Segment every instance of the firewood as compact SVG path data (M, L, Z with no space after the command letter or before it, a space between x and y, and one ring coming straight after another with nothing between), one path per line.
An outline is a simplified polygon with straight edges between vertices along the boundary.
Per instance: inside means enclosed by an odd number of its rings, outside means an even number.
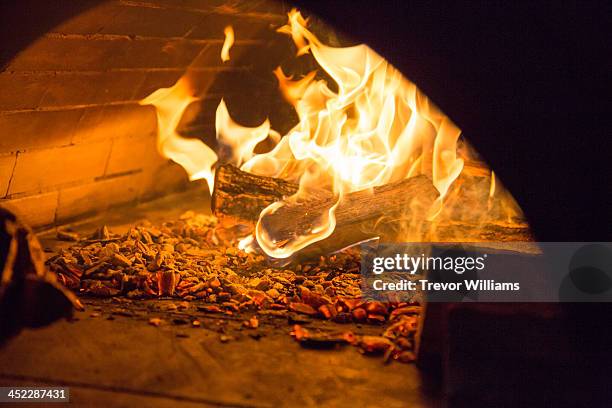
M534 237L529 227L526 222L517 220L516 222L494 222L472 223L453 221L447 221L430 228L424 227L429 230L424 236L424 240L443 242L455 242L459 241L468 242L530 242L534 241Z
M300 257L311 257L333 252L364 240L379 236L382 230L380 220L413 217L423 220L426 212L439 194L429 179L423 176L419 176L377 187L372 190L354 192L347 194L335 212L337 226L331 236L300 251ZM212 211L226 227L238 224L253 227L259 218L261 211L270 204L281 201L294 194L298 188L296 184L274 178L259 176L244 172L230 165L222 165L217 170L212 203ZM267 215L262 221L262 225L269 231L273 231L276 242L286 242L298 235L306 234L328 210L335 202L335 198L329 193L320 192L312 199L283 206L272 214Z
M240 233L244 234L252 231L263 209L272 203L280 201L297 192L298 185L281 179L259 176L242 171L231 165L222 165L217 170L212 203L212 209L223 227L230 228L240 224L243 228ZM422 240L443 242L448 241L455 241L478 242L485 241L508 242L532 241L533 237L528 226L524 221L518 220L514 222L477 222L445 220L435 223L435 227L426 222L420 228L423 233ZM471 170L481 168L473 164L470 168L470 172L482 177L490 177L490 172ZM386 214L388 219L395 216L398 226L401 218L391 212ZM372 211L371 202L366 202L363 211Z
M424 176L418 176L366 190L349 193L344 196L335 211L336 227L330 236L299 251L299 258L308 258L328 254L368 239L383 235L389 229L384 225L388 222L397 222L398 218L420 223L425 219L427 212L439 194L429 179ZM262 218L261 225L270 232L280 248L287 242L291 241L300 235L308 234L320 221L321 216L327 215L328 211L337 200L330 195L293 203L288 203Z
M215 175L215 189L211 201L212 211L222 225L228 227L238 224L253 227L263 209L272 204L296 193L298 189L298 185L281 179L259 176L242 171L232 165L222 165L217 168Z

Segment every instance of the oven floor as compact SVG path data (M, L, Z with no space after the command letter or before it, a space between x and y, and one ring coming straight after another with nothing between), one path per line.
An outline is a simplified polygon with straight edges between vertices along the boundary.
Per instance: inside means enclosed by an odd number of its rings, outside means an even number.
M197 301L184 305L178 300L83 299L87 310L75 313L75 319L56 323L46 328L24 331L0 350L0 385L62 385L71 387L71 401L81 406L142 406L153 407L228 406L235 407L284 406L355 406L375 407L431 406L435 402L428 397L419 370L414 366L394 362L384 365L381 356L366 357L350 346L329 350L304 349L289 336L291 325L286 316L259 313L260 325L257 329L243 328L242 323L250 314L229 316L199 311ZM103 222L116 233L142 218L153 220L179 214L188 209L203 211L208 205L206 196L191 191L129 209L115 210L73 226L77 230L91 230ZM343 332L349 330L362 334L379 333L376 327L336 323L314 319L301 322L308 329ZM53 240L53 233L41 234L42 245L55 250L66 244ZM158 328L148 323L149 319L156 317L164 320ZM191 325L193 318L201 322L199 328Z

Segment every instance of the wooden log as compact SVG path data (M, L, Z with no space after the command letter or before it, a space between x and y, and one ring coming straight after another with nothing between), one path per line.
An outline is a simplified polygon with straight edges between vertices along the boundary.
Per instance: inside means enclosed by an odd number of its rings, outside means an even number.
M440 242L533 242L535 239L527 223L521 220L514 222L484 222L480 223L474 222L464 222L448 220L435 225L427 223L423 225L423 241Z
M281 200L296 193L299 185L281 179L259 176L245 172L232 165L225 164L218 167L215 174L215 187L211 201L212 213L217 216L223 227L230 228L236 225L242 225L251 229L257 221L262 210L273 203Z
M388 229L387 223L392 224L401 219L405 222L422 223L433 203L439 194L429 178L422 176L417 176L411 178L376 187L372 189L349 193L344 196L335 211L336 226L331 235L300 250L298 258L310 258L334 252L362 241L384 235ZM326 215L337 199L329 195L295 203L287 203L272 213L262 217L261 225L273 236L277 248L281 248L301 235L307 234L319 225L321 217Z
M381 234L382 224L385 219L394 220L401 218L413 217L421 220L439 193L429 179L424 176L420 176L377 187L372 190L349 193L336 210L336 229L330 237L301 251L300 256L315 256L332 252ZM231 165L223 165L217 168L212 203L213 213L219 218L223 227L230 228L239 225L252 229L259 218L261 211L272 203L283 200L297 192L297 184L274 178L259 176L244 172ZM302 235L311 230L321 216L334 204L335 200L331 193L320 192L313 199L284 206L274 213L264 218L262 225L269 231L274 231L275 240L281 245L297 235Z
M219 218L221 225L225 228L241 226L240 234L243 236L253 230L262 210L272 203L283 200L297 192L297 184L274 178L259 176L244 172L231 165L223 165L217 168L212 204L213 213ZM363 215L353 221L354 214L341 212L337 213L337 222L342 228L331 237L312 248L313 252L328 253L333 249L353 239L360 241L376 235L390 226L398 226L408 213L394 206L406 206L410 199L420 193L413 189L411 193L403 190L415 187L392 184L376 188L374 196L367 192L357 192L357 201L348 201L355 207L362 206L359 210ZM474 223L445 220L437 223L433 229L429 222L423 222L419 230L423 231L420 241L455 242L460 241L469 242L504 242L513 241L517 242L532 241L533 237L527 224L521 221L511 223L483 222ZM329 208L331 197L321 193L318 198L290 211L287 207L276 218L282 228L290 228L291 224L302 223L302 231L309 226L306 219L296 218L296 214L308 211L312 214L320 215L320 208ZM398 183L415 183L414 179L420 180L417 185L428 179L418 176ZM337 238L337 244L327 246L326 242ZM390 198L398 202L382 204ZM279 237L276 242L282 242L284 238ZM387 204L391 206L391 210L387 211ZM288 230L280 234L290 234ZM383 225L384 220L391 221ZM306 255L310 251L303 251ZM371 216L366 215L371 212Z

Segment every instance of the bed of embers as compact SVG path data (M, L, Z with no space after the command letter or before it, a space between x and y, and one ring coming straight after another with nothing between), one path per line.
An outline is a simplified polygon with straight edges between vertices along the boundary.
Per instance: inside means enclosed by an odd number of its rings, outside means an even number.
M221 242L216 233L216 217L187 211L177 219L155 225L147 221L140 222L123 234L115 234L104 225L87 237L68 230L58 230L57 239L75 242L48 259L47 264L63 284L82 297L85 302L92 297L111 298L120 305L141 299L163 299L163 310L193 310L223 319L242 319L241 329L249 330L250 337L257 338L261 319L271 316L287 319L287 331L305 348L332 348L351 344L364 353L382 355L385 362L393 360L406 363L415 361L415 340L421 307L417 304L391 300L387 302L365 301L361 298L360 260L358 251L350 249L312 261L277 267L261 255L244 252L231 242ZM352 330L328 331L307 327L312 318L368 326L367 334L355 334ZM152 325L177 324L198 328L202 324L196 317L158 317L153 306L147 322ZM233 339L220 328L219 340L223 342ZM128 306L120 309L120 314L132 315Z

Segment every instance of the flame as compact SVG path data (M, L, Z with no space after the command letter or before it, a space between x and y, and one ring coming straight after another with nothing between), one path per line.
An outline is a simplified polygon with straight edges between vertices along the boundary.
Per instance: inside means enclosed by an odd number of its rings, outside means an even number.
M492 198L494 197L496 186L496 180L494 171L491 171L491 177L489 193L489 197Z
M289 24L281 27L277 30L278 32L290 35L297 47L297 51L296 56L304 55L308 52L309 46L308 42L306 41L302 32L301 27L306 27L308 20L303 18L300 12L293 8L288 14L289 20Z
M217 138L220 143L228 146L231 153L231 157L230 162L236 165L239 165L250 159L257 144L266 139L270 133L270 124L267 119L259 126L253 128L240 126L231 119L226 104L222 98L216 112L216 119L215 123L216 127Z
M334 81L338 91L333 91L324 80L315 80L315 73L310 73L300 80L294 81L279 68L274 71L284 97L294 106L300 121L269 153L255 156L242 166L243 170L258 174L284 178L299 182L300 188L292 200L306 199L310 188L325 188L333 192L336 200L312 230L287 242L275 242L274 231L266 231L261 221L285 203L274 203L263 211L255 231L258 244L271 257L286 258L308 245L332 235L335 225L334 212L346 193L370 188L418 174L428 174L440 193L440 203L452 183L461 172L464 162L456 156L456 144L461 131L442 113L410 82L378 54L365 45L340 48L324 45L306 27L307 22L296 9L289 12L289 23L277 31L290 34L298 49L298 56L310 52L318 64Z
M196 99L187 77L181 77L172 87L159 89L140 101L140 105L153 105L156 109L158 127L157 148L161 155L168 158L181 165L187 172L190 180L205 179L208 184L211 195L213 190L214 174L212 167L217 162L217 156L214 151L199 139L188 139L179 135L176 130L185 109Z
M335 212L347 193L363 190L422 174L430 178L441 195L430 211L430 220L439 216L445 197L463 170L464 162L458 153L459 128L447 117L412 83L382 57L367 46L333 47L324 44L306 27L308 21L295 9L288 13L288 23L277 31L290 35L297 48L297 55L311 54L320 68L335 83L331 85L324 79L318 79L316 70L295 81L279 67L274 71L281 93L296 111L299 121L283 138L272 129L268 120L255 127L244 127L232 121L225 102L221 100L216 112L216 134L219 144L230 151L229 161L254 174L282 178L299 184L298 192L284 201L271 204L261 212L254 236L259 247L270 257L287 258L309 245L330 236L335 228ZM212 191L214 162L218 159L216 154L199 140L185 139L176 133L176 127L184 110L195 98L183 78L172 87L158 90L140 103L154 105L157 110L160 152L185 167L191 179L206 178ZM319 215L318 221L311 229L289 239L277 240L274 231L266 229L265 218L283 206L310 198L314 190L327 190L333 194L332 204ZM263 154L254 154L255 147L268 137L276 143L273 149ZM233 30L228 25L222 55L225 62L233 39ZM255 241L247 237L240 241L240 247L247 250ZM495 180L492 174L491 195L495 190Z
M217 153L199 139L193 138L184 138L176 131L184 112L191 103L198 100L189 80L189 73L179 79L172 87L158 89L140 101L139 105L150 105L155 106L158 126L157 133L157 147L160 154L182 166L188 174L191 181L202 179L206 179L211 196L214 188L214 166L218 160ZM229 147L232 154L230 160L234 164L239 165L253 156L253 151L259 142L269 137L274 141L278 141L281 136L270 128L268 119L258 127L252 128L240 126L231 119L223 98L217 108L216 117L216 130L219 143ZM229 61L229 52L234 40L234 34L232 26L226 26L225 31L226 38L222 51L222 60Z
M222 48L221 53L221 61L226 62L230 60L229 52L231 48L234 43L234 31L232 25L227 25L224 30L225 38Z
M254 236L252 235L247 235L247 236L243 238L238 241L238 249L242 250L248 253L254 252L252 250L252 246L254 242Z
M285 75L281 67L279 66L273 71L279 83L279 88L285 99L294 106L302 98L308 87L316 75L316 71L312 71L299 81L292 81L292 78Z

